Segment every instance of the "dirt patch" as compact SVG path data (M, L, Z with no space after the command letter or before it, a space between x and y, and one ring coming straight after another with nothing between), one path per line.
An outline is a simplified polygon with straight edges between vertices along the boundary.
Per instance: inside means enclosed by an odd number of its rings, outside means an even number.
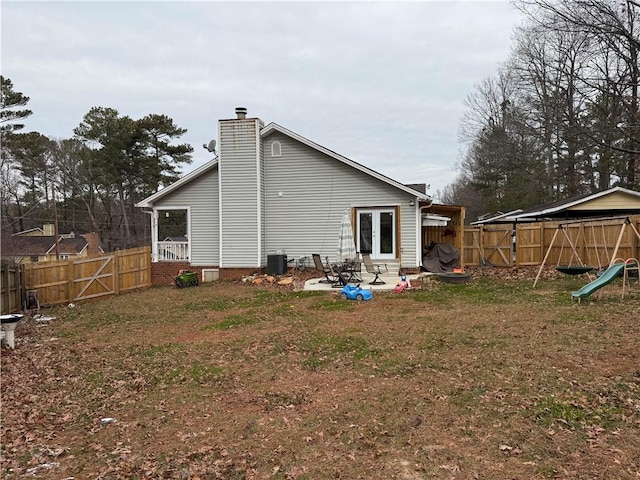
M157 287L74 308L51 309L55 320L40 323L28 317L18 326L15 351L2 350L2 472L3 478L241 478L309 479L314 478L414 479L421 478L636 478L640 473L640 294L638 288L621 303L616 284L599 299L573 304L569 293L585 281L548 272L535 290L531 286L537 271L488 274L484 268L467 285L432 284L430 289L402 293L377 292L372 302L345 302L332 292L302 292L286 286L225 282L184 289Z

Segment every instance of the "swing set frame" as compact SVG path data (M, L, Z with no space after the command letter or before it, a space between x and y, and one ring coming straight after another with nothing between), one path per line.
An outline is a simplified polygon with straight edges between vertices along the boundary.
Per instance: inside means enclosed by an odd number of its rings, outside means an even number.
M555 244L560 231L563 235L563 242L558 260L559 264L565 241L567 241L572 250L572 255L569 264L576 258L582 268L589 268L582 260L576 248L575 243L569 236L564 227L571 224L580 224L591 223L592 229L594 233L594 243L595 241L595 228L593 223L604 222L608 222L619 219L623 220L612 255L608 255L608 246L603 244L608 262L607 268L613 265L622 241L626 228L630 227L640 241L640 233L632 223L628 215L623 217L605 217L584 219L560 223L557 227L538 271L533 286L535 287L546 264L548 258L552 249ZM598 245L596 245L595 250L598 263L598 268L602 269L603 265L600 262L600 257L598 251ZM589 277L590 281L594 279L588 270L580 273L585 273ZM575 240L579 240L580 231ZM601 224L604 232L604 223Z

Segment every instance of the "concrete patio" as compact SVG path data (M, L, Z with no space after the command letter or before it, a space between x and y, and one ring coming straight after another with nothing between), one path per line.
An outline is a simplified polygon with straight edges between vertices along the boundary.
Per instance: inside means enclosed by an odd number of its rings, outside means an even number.
M364 289L369 289L373 291L392 291L401 280L399 275L393 274L381 275L380 278L385 282L384 284L370 285L369 283L374 279L374 275L362 272L361 277L363 281L361 282L351 284L358 284ZM322 277L307 280L304 286L304 290L313 290L336 291L341 290L338 287L334 288ZM414 288L420 284L417 280L422 277L434 275L437 274L425 272L424 273L409 275L405 275L410 285Z

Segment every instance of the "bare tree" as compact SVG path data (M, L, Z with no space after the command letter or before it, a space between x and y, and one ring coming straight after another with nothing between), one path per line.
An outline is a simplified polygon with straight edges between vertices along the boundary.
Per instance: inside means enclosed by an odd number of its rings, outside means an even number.
M617 126L623 138L622 142L600 135L594 135L590 128L582 128L582 133L590 138L593 146L605 147L624 153L626 159L625 170L621 173L620 184L633 188L638 186L637 170L640 162L640 116L638 98L638 87L640 79L640 66L638 62L638 53L640 49L640 8L637 1L623 0L576 0L561 2L546 0L519 0L516 5L528 14L529 18L541 28L553 32L560 32L585 38L593 45L601 45L599 54L594 50L580 76L580 81L591 89L584 92L592 102L599 98L617 98L623 109L623 120Z
M498 77L487 79L477 86L475 91L468 95L465 102L469 110L461 122L460 138L469 145L460 165L465 180L455 185L470 187L483 196L485 206L492 210L512 209L523 202L535 202L541 197L540 186L544 184L543 174L537 162L536 149L528 130L527 117L519 95L519 85L514 79L513 70L506 66L498 72Z
M518 96L526 107L530 135L535 138L544 161L548 182L547 197L572 196L584 192L584 176L590 161L584 147L582 119L588 97L584 95L585 86L581 79L590 55L589 40L584 34L544 30L532 22L517 30L513 52L510 64L521 88Z
M640 188L640 115L638 102L640 30L640 8L637 1L620 0L513 0L528 16L528 21L515 31L512 54L495 76L480 83L466 99L467 112L461 120L460 137L467 147L460 166L462 173L451 186L452 191L470 187L482 196L485 207L491 210L504 210L514 207L520 208L620 185L632 188Z

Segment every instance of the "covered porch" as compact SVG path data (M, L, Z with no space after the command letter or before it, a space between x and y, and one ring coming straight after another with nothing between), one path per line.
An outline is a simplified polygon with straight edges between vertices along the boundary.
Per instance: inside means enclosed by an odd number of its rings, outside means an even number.
M151 235L152 257L152 262L189 262L191 257L189 241L190 235L190 216L189 207L167 207L163 208L155 208L151 211L147 212L151 215Z

